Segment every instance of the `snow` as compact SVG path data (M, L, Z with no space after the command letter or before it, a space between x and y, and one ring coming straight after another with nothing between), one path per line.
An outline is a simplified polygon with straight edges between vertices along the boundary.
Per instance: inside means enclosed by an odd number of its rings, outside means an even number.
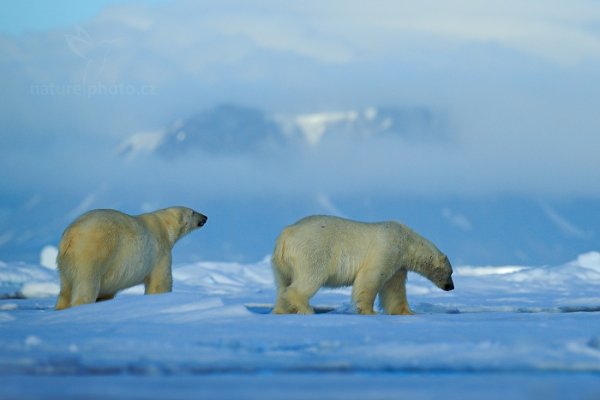
M57 271L46 268L39 265L32 265L24 263L14 263L8 264L4 262L0 261L0 299L11 297L20 297L19 292L24 285L38 285L36 284L46 285L50 283L54 284L58 284L58 278Z
M132 160L141 154L151 153L157 149L164 139L165 132L161 130L155 130L157 131L142 132L136 133L120 144L116 150L117 154L125 156L128 160Z
M42 248L40 255L40 265L47 268L52 269L56 269L57 265L56 261L58 254L58 250L55 246L47 245Z
M19 297L29 298L57 296L59 292L60 288L59 284L56 282L28 282L23 284L21 288L18 293Z
M42 343L41 339L38 337L33 335L29 335L25 340L25 342L24 342L26 347L35 347L41 345Z
M357 111L340 111L338 112L327 112L307 114L301 114L295 118L295 122L303 134L310 145L317 145L326 131L328 126L335 124L355 121L358 116Z
M410 274L407 289L414 316L357 316L349 300L350 289L321 290L311 301L319 313L311 316L269 314L275 294L268 256L255 263L201 262L173 267L174 291L165 295L143 296L141 287L129 289L112 300L56 312L52 310L59 285L57 271L37 265L0 262L0 312L0 398L254 398L258 399L299 398L421 398L468 399L491 398L598 398L600 394L600 258L600 252L588 252L567 263L544 266L456 266L454 277L456 291L444 292L416 274Z
M18 305L14 303L6 303L4 304L0 304L0 310L14 310L18 308Z

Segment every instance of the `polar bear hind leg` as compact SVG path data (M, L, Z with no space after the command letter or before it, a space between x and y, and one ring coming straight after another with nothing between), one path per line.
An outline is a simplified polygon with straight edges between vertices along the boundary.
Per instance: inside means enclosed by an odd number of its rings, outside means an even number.
M281 301L286 309L287 313L314 314L314 311L309 304L309 300L320 288L325 283L309 272L315 269L309 268L303 268L301 269L296 269L290 285L285 289L281 295Z
M307 285L306 281L300 284L292 283L284 292L282 296L282 301L285 303L288 313L309 314L314 314L314 311L309 304L309 299L317 292L321 285Z
M89 271L84 272L86 273L80 272L78 279L73 286L71 307L77 306L83 304L87 304L96 302L100 291L100 279Z
M74 268L69 264L63 262L60 276L61 282L61 287L55 308L57 310L61 310L83 304L87 304L96 302L100 291L100 279L94 271L90 268Z
M113 294L102 294L97 297L96 302L100 302L104 301L111 300L116 296L116 293L111 293Z
M285 314L290 313L288 305L284 295L285 292L291 283L290 279L283 275L279 268L274 266L273 270L277 291L276 303L272 312L275 314Z
M61 276L61 287L60 291L55 308L57 310L62 310L70 307L72 291L72 287L71 282L68 281Z

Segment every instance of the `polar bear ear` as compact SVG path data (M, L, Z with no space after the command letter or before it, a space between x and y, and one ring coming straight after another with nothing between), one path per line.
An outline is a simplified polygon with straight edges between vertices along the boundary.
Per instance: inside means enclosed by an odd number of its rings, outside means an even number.
M183 209L178 210L177 215L177 219L178 233L179 237L183 236L184 235L188 232L189 228L189 222L190 220L188 215L189 213L188 209L183 208Z
M440 257L440 261L441 265L450 267L451 270L452 268L452 266L448 258L445 254L442 254L438 257Z

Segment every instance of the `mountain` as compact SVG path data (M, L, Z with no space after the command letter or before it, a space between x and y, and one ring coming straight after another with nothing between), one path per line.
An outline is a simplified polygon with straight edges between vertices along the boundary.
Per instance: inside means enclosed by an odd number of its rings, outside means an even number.
M444 137L445 128L442 117L427 107L369 107L362 110L356 110L302 114L291 116L281 116L277 118L287 135L300 134L309 145L318 145L325 136L337 133L346 135L353 138L360 137L367 138L377 135L394 134L410 140L418 140Z
M167 130L162 140L156 149L159 154L169 157L173 157L187 152L192 148L199 148L210 153L241 153L257 151L264 146L276 144L282 138L279 126L260 110L236 105L220 105L215 108L198 113L185 121L177 123Z
M179 120L163 131L143 132L134 134L118 147L117 153L128 158L134 158L138 153L149 152L156 153L168 158L174 158L185 154L192 149L198 149L213 154L244 154L276 148L292 140L299 140L309 146L318 146L325 137L339 135L352 139L366 139L380 135L396 135L407 140L435 140L444 139L447 135L447 124L442 115L426 107L370 107L360 110L349 110L293 114L269 114L255 108L229 104L224 104L200 112L184 120Z

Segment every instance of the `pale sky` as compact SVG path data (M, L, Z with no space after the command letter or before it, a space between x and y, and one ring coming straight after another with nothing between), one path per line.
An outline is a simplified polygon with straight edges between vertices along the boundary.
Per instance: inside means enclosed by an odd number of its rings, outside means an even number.
M488 244L469 245L485 225L467 209L451 204L454 198L484 207L490 199L526 199L542 221L554 226L560 236L558 241L536 247L531 243L513 251L542 254L561 246L565 235L574 240L593 241L592 218L578 206L570 214L555 205L562 201L591 205L600 200L600 3L596 1L376 1L159 1L143 2L39 0L3 4L0 14L0 76L4 76L0 103L0 187L11 189L0 196L0 235L6 247L53 235L75 212L94 207L126 207L139 211L163 204L209 201L236 209L252 198L269 211L277 201L296 200L308 209L352 216L347 198L362 199L359 217L378 201L394 205L394 199L425 199L441 204L440 210L422 210L424 215L435 215L430 226L448 225L465 236L464 253L501 254L492 227ZM131 161L117 157L119 145L142 132L161 132L176 123L225 102L256 108L267 116L318 113L335 114L381 106L423 107L442 119L448 136L438 141L406 140L395 135L366 141L346 140L341 136L322 139L319 146L305 148L290 142L272 153L208 154L196 149L176 162L152 155ZM17 230L10 219L28 221ZM492 214L492 222L500 224L505 216ZM402 207L379 211L386 217ZM54 222L39 224L40 214ZM219 211L229 216L232 209L222 206ZM528 223L518 229L527 238Z
M107 6L122 3L132 3L121 0L56 0L22 0L18 1L4 1L0 7L0 32L15 35L34 32L40 32L81 23L94 17ZM153 4L162 0L138 0L134 3L146 3Z

